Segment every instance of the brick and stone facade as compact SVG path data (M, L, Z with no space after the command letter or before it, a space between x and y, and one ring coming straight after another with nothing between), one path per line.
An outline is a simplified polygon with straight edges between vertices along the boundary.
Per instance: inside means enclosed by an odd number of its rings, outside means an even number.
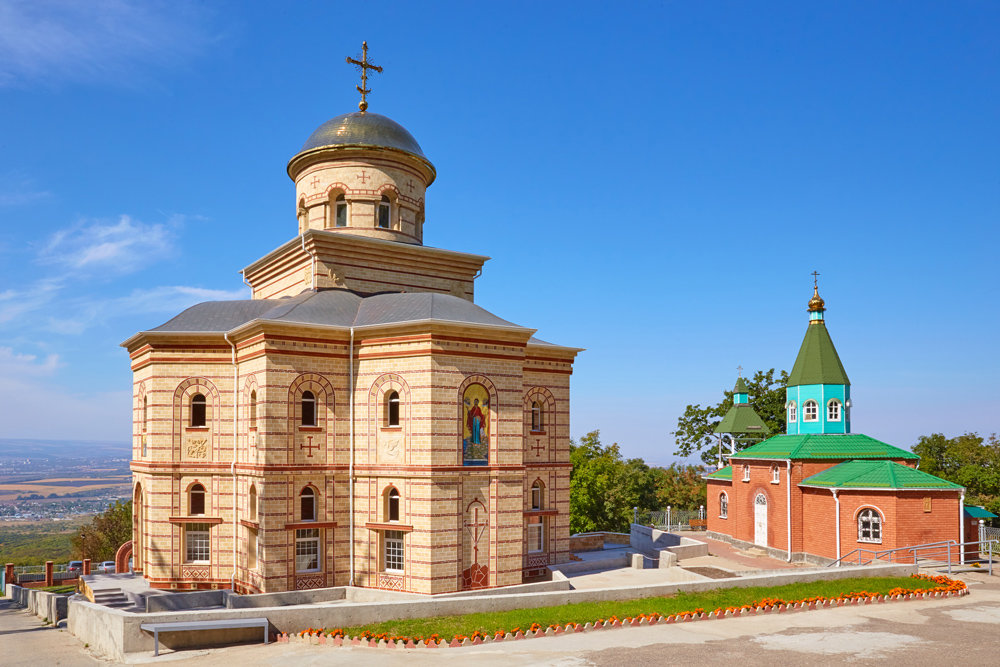
M770 438L731 455L730 465L706 476L708 531L736 542L786 552L791 559L795 554L837 560L859 550L874 552L947 541L964 542L964 488L916 469L917 455L850 430L850 382L825 326L825 304L815 284L809 304L809 325L786 388L787 433ZM895 560L905 559L907 554L895 554Z
M506 323L473 305L473 283L487 258L421 246L425 194L436 174L417 148L387 139L383 147L368 134L356 146L347 141L305 149L288 164L295 184L300 235L245 269L253 300L194 306L166 324L126 340L134 376L134 565L154 587L175 590L234 587L241 592L269 592L349 585L431 594L518 584L569 558L569 379L577 350L533 339L533 330ZM471 435L470 391L482 397L483 421ZM371 114L348 114L345 123L363 126L389 120ZM471 463L462 446L472 441L483 448L482 459Z

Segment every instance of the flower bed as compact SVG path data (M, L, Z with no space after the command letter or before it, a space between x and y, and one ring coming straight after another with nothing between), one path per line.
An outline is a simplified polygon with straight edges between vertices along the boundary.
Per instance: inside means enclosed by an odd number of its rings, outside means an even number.
M785 599L778 597L762 597L751 603L735 606L719 607L709 611L699 607L666 615L655 612L638 614L621 618L614 615L584 623L549 624L544 627L539 623L488 632L477 630L467 634L455 633L449 636L434 633L427 635L399 635L380 632L362 631L352 637L343 629L307 629L297 633L279 635L278 641L301 641L318 644L399 648L468 646L497 641L514 640L619 627L655 625L765 613L774 613L858 604L968 594L968 589L964 582L946 577L916 574L910 578L933 585L915 586L895 586L885 593L862 590L845 592L834 596L811 596L798 599Z

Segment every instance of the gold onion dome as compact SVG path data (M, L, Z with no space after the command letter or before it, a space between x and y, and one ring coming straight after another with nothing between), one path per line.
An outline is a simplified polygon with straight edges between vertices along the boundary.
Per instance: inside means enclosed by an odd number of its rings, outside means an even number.
M387 148L405 152L426 160L421 148L416 140L404 127L387 117L379 114L354 112L337 116L320 125L306 141L300 152L326 147L343 146Z
M808 312L817 312L825 310L825 303L818 293L818 286L814 286L814 293L808 304Z

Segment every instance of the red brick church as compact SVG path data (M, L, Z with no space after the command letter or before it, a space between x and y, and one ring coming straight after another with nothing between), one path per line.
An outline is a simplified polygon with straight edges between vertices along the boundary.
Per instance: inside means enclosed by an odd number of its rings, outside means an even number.
M706 476L708 488L707 513L709 534L742 546L756 545L780 553L788 559L838 559L857 549L878 551L948 540L965 541L963 522L965 488L916 469L918 455L862 434L850 433L850 383L825 324L825 306L816 289L809 303L809 326L788 380L786 392L787 432L767 439L731 455L729 465ZM736 394L735 401L746 403L746 394Z

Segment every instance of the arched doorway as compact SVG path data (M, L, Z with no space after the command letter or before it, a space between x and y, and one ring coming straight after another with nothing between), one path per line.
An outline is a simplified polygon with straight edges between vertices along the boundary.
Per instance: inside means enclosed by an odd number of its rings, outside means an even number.
M768 502L765 493L758 493L755 498L754 505L754 543L761 546L768 546L767 531L767 516Z

